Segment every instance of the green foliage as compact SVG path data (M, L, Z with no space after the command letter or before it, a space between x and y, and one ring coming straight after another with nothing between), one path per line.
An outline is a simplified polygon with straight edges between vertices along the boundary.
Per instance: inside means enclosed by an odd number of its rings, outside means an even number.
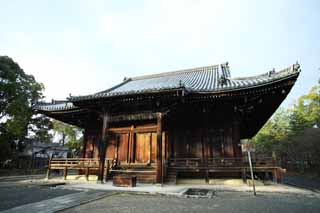
M313 87L308 94L301 96L290 109L286 109L280 108L258 133L253 139L258 153L267 153L276 152L278 156L287 156L291 158L304 158L308 155L317 155L314 151L320 149L320 144L313 141L315 140L319 140L316 136L320 126L320 80L319 84ZM308 140L304 140L303 138L308 138Z
M32 137L33 140L36 141L44 143L47 143L52 142L53 134L52 135L53 124L51 120L47 117L43 115L38 115L40 114L32 116L31 121L29 127L29 132L34 134Z
M34 113L31 106L35 102L39 99L43 98L42 91L45 87L36 81L34 77L25 73L12 59L6 56L0 56L0 151L0 160L6 159L14 154L18 150L22 150L24 146L24 142L30 130L34 130L30 127L44 120L40 118L36 119L33 118ZM41 133L33 133L37 135Z
M315 126L320 127L320 82L319 85L314 86L307 95L301 96L298 100L298 101L292 111L292 113L294 116L293 121L295 121L296 122L292 124L293 126L293 131L300 131L305 128Z
M71 152L75 155L80 152L82 144L83 139L82 134L82 130L79 128L75 126L69 125L59 121L55 120L53 122L53 129L56 135L57 134L60 138L60 143L63 145L67 145L67 146Z
M288 136L289 116L288 112L282 108L281 107L259 132L255 137L254 140L256 147L257 151L261 153L267 153L273 151L275 151L281 149L282 142L286 140Z

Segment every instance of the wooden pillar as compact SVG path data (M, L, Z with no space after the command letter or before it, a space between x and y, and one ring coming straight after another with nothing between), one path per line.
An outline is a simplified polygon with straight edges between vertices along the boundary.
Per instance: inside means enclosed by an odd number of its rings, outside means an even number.
M210 139L209 138L209 116L208 107L205 107L202 112L203 126L203 132L201 140L202 144L202 162L204 163L205 167L205 179L206 183L209 183L210 181L208 165L208 163L209 149L208 151L209 146L208 144Z
M157 149L156 168L156 182L162 184L162 113L157 113Z
M99 182L103 183L105 162L106 153L107 143L107 137L108 119L108 115L105 111L103 114L103 121L102 130L101 139L99 143L99 167L98 182Z
M128 134L127 143L127 151L128 149L126 159L126 163L129 163L130 161L130 146L131 138L130 140L131 136L131 133L130 132L126 133Z
M121 135L116 135L116 142L115 157L117 163L118 163L118 159L119 153L118 155L119 150L120 136Z
M82 156L80 157L85 158L86 158L87 145L88 137L88 131L86 128L84 131L83 141Z
M203 160L207 165L208 160L208 156L210 156L208 147L209 148L208 144L210 139L209 136L209 113L206 106L206 108L203 109L203 129L204 133L202 135L203 154Z
M128 155L129 156L128 161L129 164L134 162L134 136L135 132L134 134L134 127L132 124L129 135Z

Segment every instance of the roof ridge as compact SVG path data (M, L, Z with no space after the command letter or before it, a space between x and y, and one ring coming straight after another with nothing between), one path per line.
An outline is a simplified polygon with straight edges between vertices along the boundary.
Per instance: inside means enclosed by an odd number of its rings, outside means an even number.
M191 68L178 70L166 72L159 73L146 75L143 75L129 78L129 79L134 80L139 80L151 78L155 78L160 77L173 75L185 73L196 72L201 71L207 68L218 68L221 66L228 66L228 62L224 63L214 65L210 65L206 66L198 67Z
M124 81L110 88L109 88L106 90L95 93L96 94L107 93L125 84L130 81L131 81L131 78L125 78Z
M300 72L300 65L298 63L290 65L286 68L276 71L275 71L274 67L273 69L269 71L258 75L252 76L247 76L241 77L231 78L231 80L242 80L255 79L261 77L269 77L274 75L278 75L282 73L286 73L293 72L291 73Z

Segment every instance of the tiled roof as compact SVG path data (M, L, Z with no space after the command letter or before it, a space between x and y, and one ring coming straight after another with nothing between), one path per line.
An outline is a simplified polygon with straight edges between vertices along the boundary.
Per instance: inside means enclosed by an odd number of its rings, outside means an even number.
M231 78L228 62L224 64L195 68L177 71L144 76L125 79L123 82L107 90L90 95L84 96L74 96L69 98L70 101L105 98L113 96L148 93L155 93L168 90L180 89L183 88L190 93L195 92L220 92L244 89L260 86L274 82L296 74L300 72L300 68L299 64L295 64L281 71L277 72L273 70L261 75L251 77L239 78Z
M72 104L74 103L67 101L54 101L54 99L51 103L47 103L39 102L33 106L34 111L35 110L46 111L52 111L69 110L78 110L80 109Z

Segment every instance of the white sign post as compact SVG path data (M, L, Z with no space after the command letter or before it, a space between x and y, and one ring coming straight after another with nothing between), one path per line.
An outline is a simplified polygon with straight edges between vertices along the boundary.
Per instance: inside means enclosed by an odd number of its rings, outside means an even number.
M256 195L255 183L254 178L253 171L251 157L250 150L247 151L248 155L248 158L250 169L251 176L253 189L254 195L255 197Z
M242 151L247 152L248 156L249 165L250 169L252 183L254 195L255 197L256 195L255 183L254 179L252 163L251 156L251 152L255 151L254 150L252 142L249 140L248 139L247 143L241 145L243 145L242 147Z

